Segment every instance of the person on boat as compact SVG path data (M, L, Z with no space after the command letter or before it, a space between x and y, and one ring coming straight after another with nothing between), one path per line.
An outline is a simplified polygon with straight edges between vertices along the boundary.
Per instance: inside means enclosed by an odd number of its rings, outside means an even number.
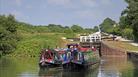
M74 46L73 49L73 54L72 52L73 56L72 54L73 58L74 59L76 60L78 52L78 50L77 46Z
M65 56L66 57L66 61L69 60L70 60L71 56L71 46L69 45L68 44L66 49L64 49L65 53L64 57Z
M96 51L96 49L93 45L92 47L92 50L95 51Z
M71 58L72 60L74 55L73 54L73 50L74 52L73 46L70 46L70 48Z
M42 49L41 52L40 58L40 62L45 60L45 49Z
M71 47L72 46L68 45L67 46L66 52L70 52L71 51Z
M77 46L74 46L74 52L77 52L78 50Z
M70 46L70 52L73 52L73 46Z

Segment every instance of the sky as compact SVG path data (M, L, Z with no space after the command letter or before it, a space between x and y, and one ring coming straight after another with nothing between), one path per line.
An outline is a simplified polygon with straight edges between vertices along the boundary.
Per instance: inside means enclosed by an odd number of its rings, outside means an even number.
M59 24L65 26L71 26L74 24L81 25L79 26L91 28L94 26L96 26L102 23L104 19L108 17L112 19L117 22L119 21L119 18L123 9L125 9L127 5L124 0L0 0L0 14L3 15L13 14L18 21L29 23L35 25L42 25L55 24Z

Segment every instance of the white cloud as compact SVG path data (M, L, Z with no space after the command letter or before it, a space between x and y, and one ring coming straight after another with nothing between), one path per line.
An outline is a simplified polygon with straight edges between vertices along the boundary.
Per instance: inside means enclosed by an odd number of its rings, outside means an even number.
M64 6L70 4L70 1L72 0L47 0L47 3L51 5L63 5Z
M22 2L21 0L14 0L16 5L19 6L21 6Z
M78 9L81 9L85 7L87 8L91 8L102 7L103 5L107 5L111 4L111 0L47 0L47 3L51 6L58 6L58 9L60 5L62 8Z
M47 0L47 2L49 5L53 5L53 6L57 5L64 6L66 8L75 8L88 7L94 7L98 6L97 0Z

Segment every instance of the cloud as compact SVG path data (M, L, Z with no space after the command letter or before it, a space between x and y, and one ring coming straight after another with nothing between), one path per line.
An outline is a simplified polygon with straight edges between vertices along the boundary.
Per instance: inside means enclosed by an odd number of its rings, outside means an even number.
M47 0L47 3L51 5L60 5L64 6L70 4L71 0Z
M52 6L63 6L65 8L72 8L70 9L75 8L88 7L96 7L98 5L97 0L47 0L47 3Z
M21 6L22 2L21 0L14 0L16 5L19 6Z
M63 8L78 9L80 9L85 7L89 8L102 7L103 5L107 5L111 4L111 0L47 0L47 3L51 6L59 6L57 7L61 6Z

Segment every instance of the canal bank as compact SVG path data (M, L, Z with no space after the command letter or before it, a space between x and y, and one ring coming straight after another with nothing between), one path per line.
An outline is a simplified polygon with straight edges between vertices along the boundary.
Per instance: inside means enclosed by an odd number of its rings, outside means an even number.
M138 53L134 52L129 52L128 50L127 55L127 56L129 59L136 60L138 61Z
M134 47L135 46L125 45L128 43L123 43L122 45L122 42L114 41L102 41L101 44L101 50L100 48L101 52L100 50L102 56L109 56L122 57L126 57L133 60L137 60L138 62L138 50L137 52L138 48Z
M104 41L102 41L101 44L101 55L104 56L111 56L122 57L126 57L127 56L127 52L125 50L117 48L118 47L113 47L113 46Z

